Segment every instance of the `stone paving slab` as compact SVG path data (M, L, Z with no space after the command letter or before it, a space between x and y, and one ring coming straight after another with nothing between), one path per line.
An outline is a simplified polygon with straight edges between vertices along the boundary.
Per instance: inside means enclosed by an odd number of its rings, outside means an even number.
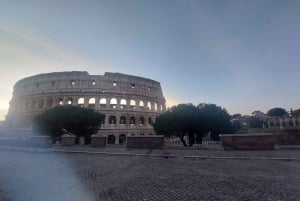
M300 161L260 160L235 160L215 159L197 160L192 158L186 159L181 157L173 158L144 157L75 153L62 153L50 152L46 153L5 151L0 152L0 201L58 201L62 200L83 201L144 201L150 200L159 201L185 201L236 200L241 201L250 200L300 200ZM291 158L299 155L299 151L272 151L267 154L263 152L243 152L243 155L252 156L250 154L275 156L288 154ZM134 152L156 153L160 150L129 151ZM239 155L239 152L230 152L231 155ZM207 156L214 153L206 150Z

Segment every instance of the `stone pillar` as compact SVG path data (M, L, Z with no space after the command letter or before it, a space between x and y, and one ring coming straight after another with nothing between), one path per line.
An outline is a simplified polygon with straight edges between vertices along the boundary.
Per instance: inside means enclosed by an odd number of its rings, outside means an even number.
M88 108L88 103L89 105L88 101L89 103L89 97L84 97L84 107L87 108Z
M111 97L107 97L106 100L106 108L109 108L110 106L110 101Z
M296 121L294 117L292 117L293 126L295 127L296 125Z
M95 109L98 110L99 108L99 104L100 98L99 97L95 97Z

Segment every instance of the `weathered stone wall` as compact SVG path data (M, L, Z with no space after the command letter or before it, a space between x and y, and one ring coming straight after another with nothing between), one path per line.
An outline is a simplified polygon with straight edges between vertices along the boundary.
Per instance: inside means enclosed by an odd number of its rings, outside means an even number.
M276 143L276 138L271 134L232 134L228 135L224 134L226 135L220 135L222 144L224 150L273 150Z
M129 136L127 139L127 147L130 148L162 148L163 146L164 140L164 136L158 135L154 136Z
M115 142L118 143L118 139L120 135L141 135L139 134L149 135L154 134L152 124L157 116L161 113L166 110L165 99L159 82L150 79L134 76L117 73L106 73L103 75L90 75L86 72L71 71L73 72L60 72L41 74L22 79L15 84L13 94L5 124L9 128L32 128L34 116L47 109L60 105L73 105L83 107L92 108L106 115L105 120L101 126L102 130L99 134L107 136L110 135L115 135Z
M102 136L92 136L91 139L91 146L94 147L105 147L106 145L106 137Z

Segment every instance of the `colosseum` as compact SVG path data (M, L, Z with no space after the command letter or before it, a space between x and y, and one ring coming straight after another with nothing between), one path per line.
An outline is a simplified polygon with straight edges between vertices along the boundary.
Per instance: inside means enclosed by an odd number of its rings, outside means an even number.
M107 136L108 143L113 144L123 143L128 135L151 135L155 134L152 125L158 115L166 110L165 99L159 82L150 79L118 73L111 73L107 72L103 75L91 75L87 72L83 71L73 71L71 72L57 72L41 74L25 78L17 82L14 87L13 94L8 113L6 117L6 124L8 128L16 128L26 130L31 130L33 126L33 117L45 110L58 105L72 105L94 109L106 115L105 119L98 134Z

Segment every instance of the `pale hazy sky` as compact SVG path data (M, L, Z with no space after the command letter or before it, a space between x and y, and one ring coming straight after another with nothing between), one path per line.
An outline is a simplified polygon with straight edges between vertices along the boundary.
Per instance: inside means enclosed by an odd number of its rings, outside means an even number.
M12 93L14 83L21 78L40 73L77 70L87 71L91 74L102 74L106 72L117 72L150 78L160 82L168 105L190 102L196 104L201 102L214 103L226 108L231 114L236 113L250 114L253 110L260 110L264 112L273 107L300 108L300 65L300 0L294 0L239 0L233 1L225 0L61 0L0 0L0 121L7 112Z

